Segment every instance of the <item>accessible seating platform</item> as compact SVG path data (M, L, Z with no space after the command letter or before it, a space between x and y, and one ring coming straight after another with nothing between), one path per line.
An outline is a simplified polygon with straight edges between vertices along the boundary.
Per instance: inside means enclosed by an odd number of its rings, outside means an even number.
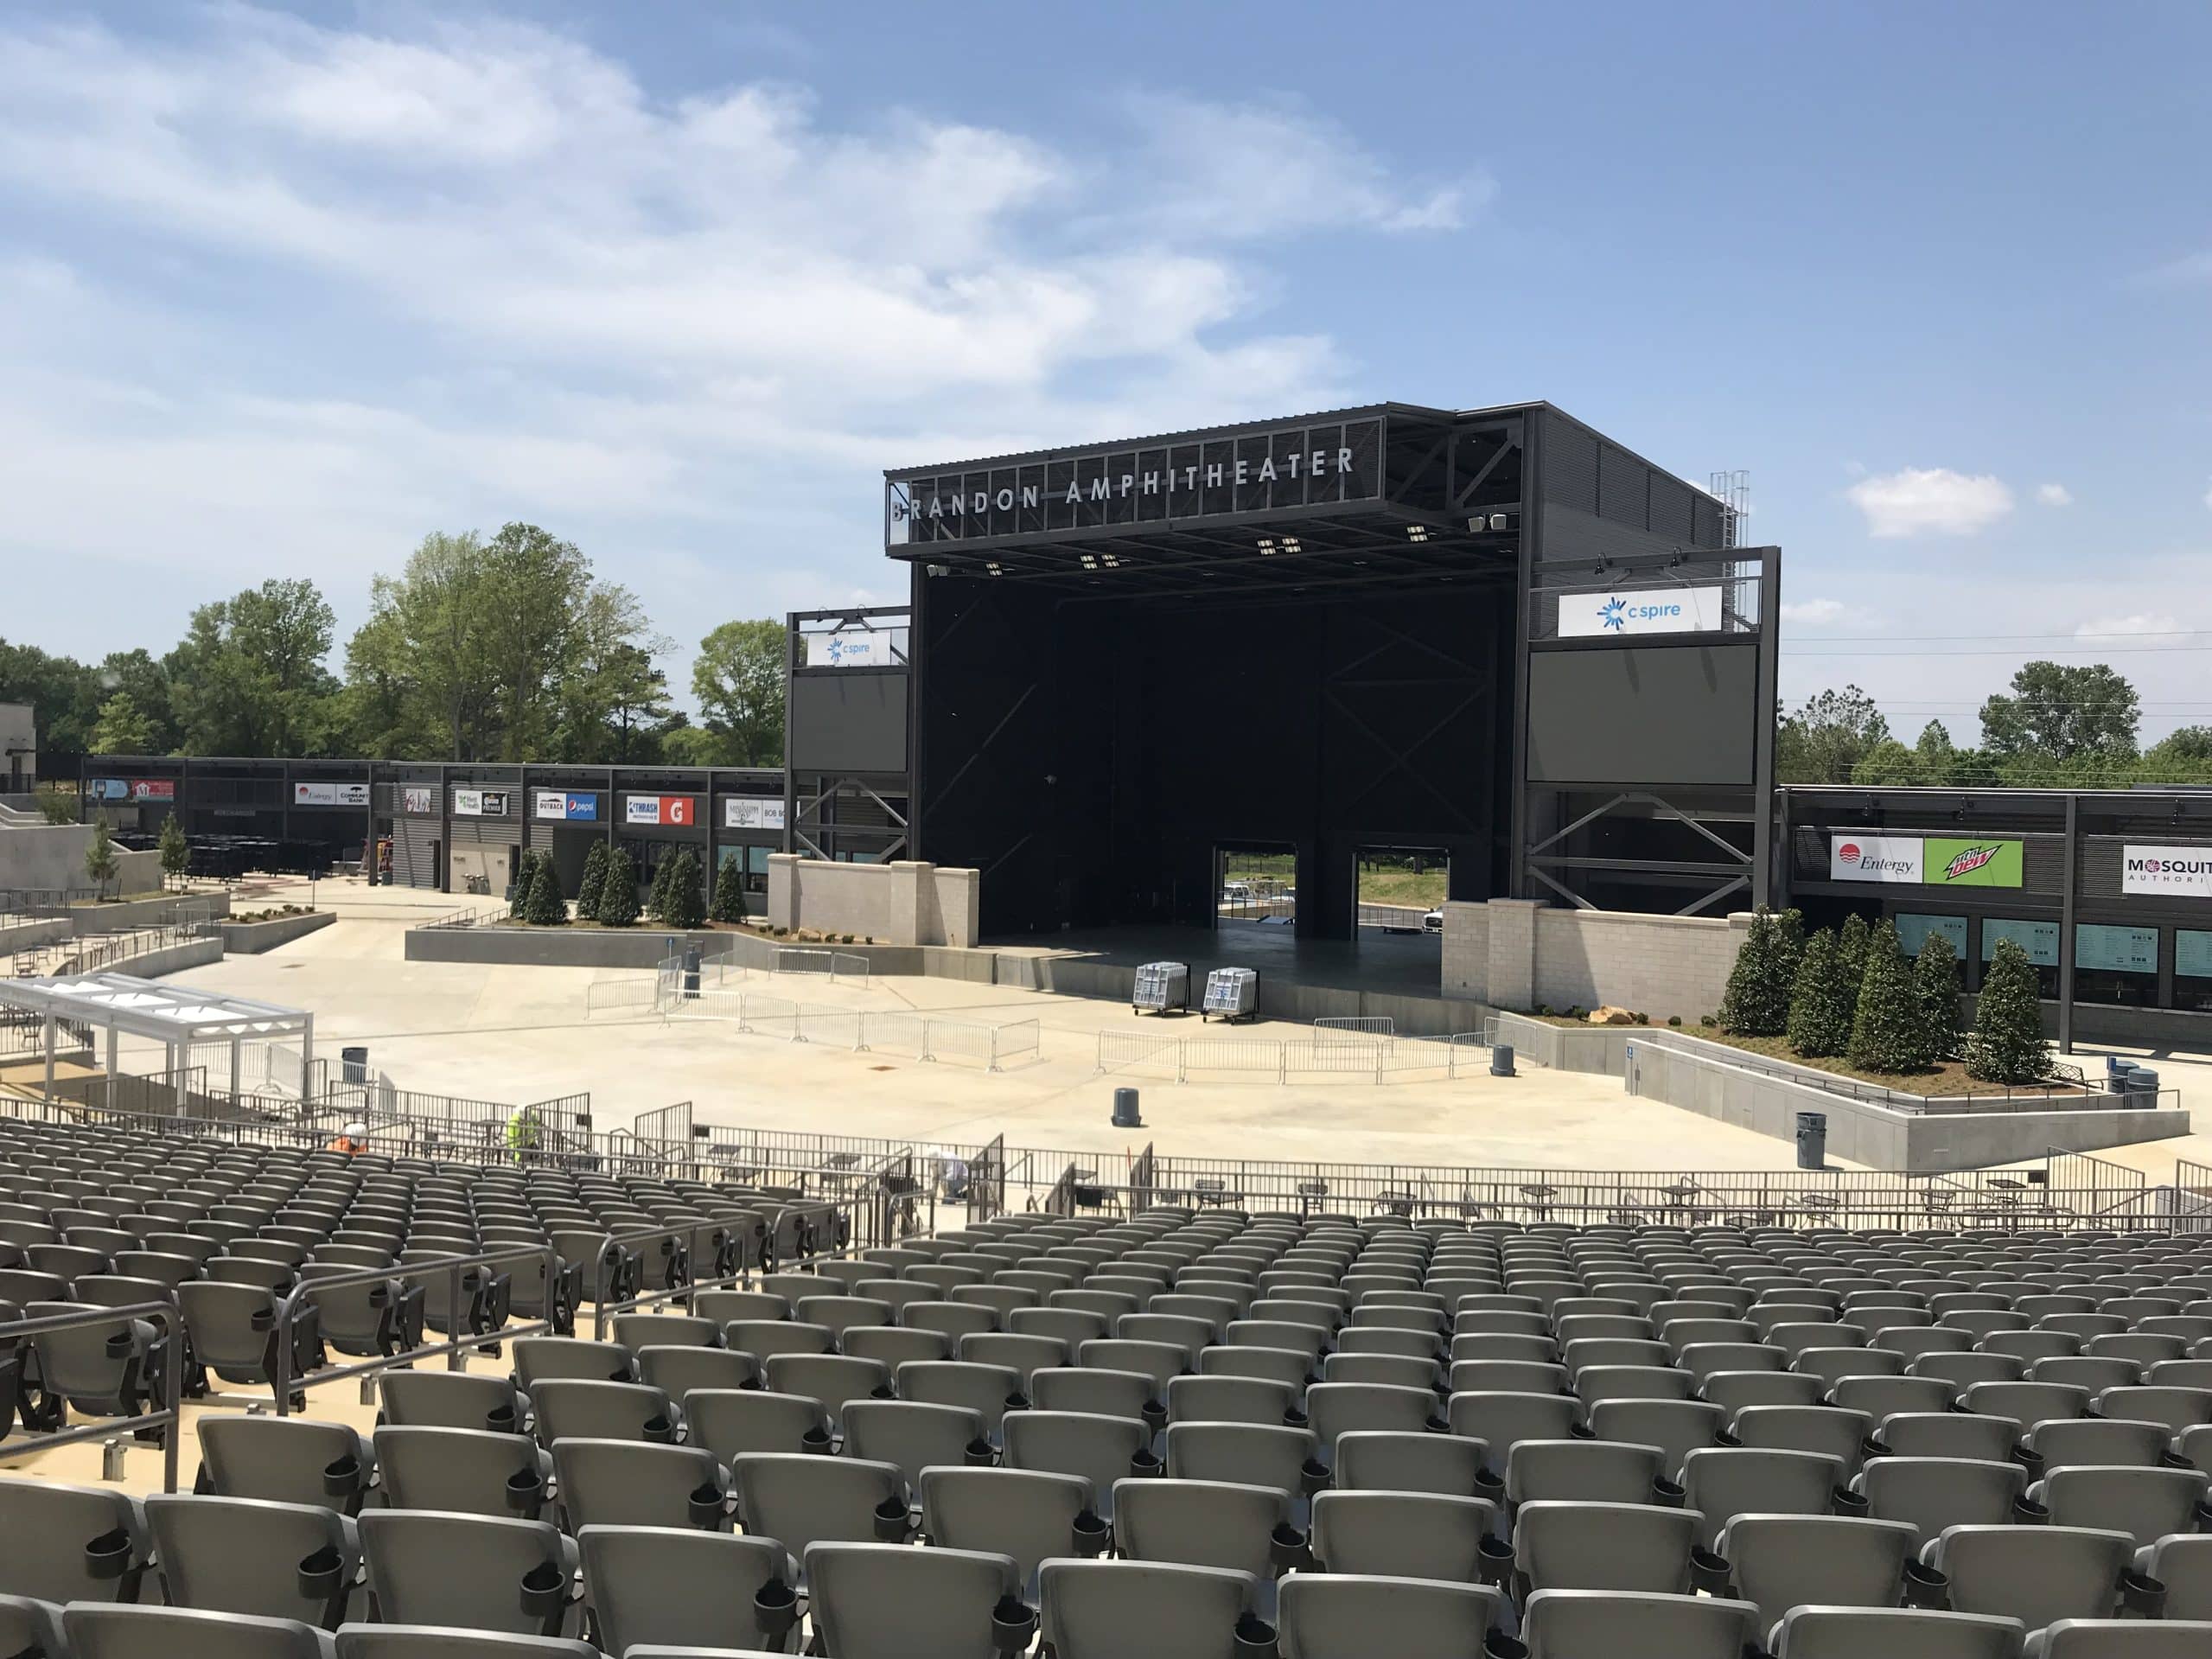
M503 1346L498 1371L385 1369L373 1432L306 1416L201 1413L199 1490L135 1499L118 1488L0 1475L0 1651L80 1659L743 1653L1198 1659L2206 1659L2212 1628L2212 1238L2162 1234L1900 1233L1555 1226L1152 1209L1119 1222L1028 1215L791 1265L772 1241L779 1212L742 1192L490 1169L419 1168L207 1145L125 1145L50 1126L7 1125L0 1139L3 1284L42 1311L130 1290L102 1308L173 1301L194 1366L265 1382L278 1342L407 1341L413 1250L450 1257L509 1237L556 1247L552 1277L485 1273L456 1308L419 1273L428 1327ZM156 1323L124 1319L0 1343L9 1387L35 1419L122 1412L156 1366ZM356 1261L389 1271L385 1298L278 1330L284 1287ZM553 1310L659 1281L673 1311L614 1314L603 1342L567 1333ZM610 1240L652 1226L686 1232L681 1254L641 1253L603 1278ZM243 1286L260 1298L241 1313L199 1291ZM685 1289L692 1261L742 1286Z

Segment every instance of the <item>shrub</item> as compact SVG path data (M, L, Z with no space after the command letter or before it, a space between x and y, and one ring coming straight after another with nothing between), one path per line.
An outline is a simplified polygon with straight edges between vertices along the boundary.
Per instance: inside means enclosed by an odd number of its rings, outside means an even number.
M1897 946L1894 926L1885 918L1872 930L1868 941L1865 976L1861 982L1846 1054L1852 1066L1878 1073L1899 1073L1918 1069L1925 1065L1924 1028L1909 970Z
M515 863L509 900L511 920L526 920L530 895L540 855L536 851L526 850L520 854Z
M1932 930L1925 938L1913 968L1913 988L1922 1022L1923 1054L1929 1063L1952 1059L1960 1053L1959 1003L1960 988L1957 956L1947 937Z
M681 929L694 929L702 926L707 916L700 860L693 851L686 847L664 864L665 878L660 896L660 919L668 926Z
M743 922L747 917L742 868L737 853L726 852L722 859L714 883L711 915L715 921L725 922Z
M1635 1024L1641 1026L1648 1026L1649 1022L1648 1016L1645 1013L1640 1011L1633 1014L1633 1020Z
M577 896L577 914L579 919L596 919L604 879L609 864L609 846L604 841L595 841L588 852Z
M1707 1029L1716 1029L1718 1024L1718 1020L1715 1015L1709 1013L1699 1017L1700 1027Z
M51 826L79 822L79 797L73 793L65 792L55 783L43 783L34 791L35 804L44 821Z
M1807 1058L1831 1056L1844 1053L1851 1039L1855 997L1848 982L1835 935L1823 928L1808 941L1794 984L1787 1029L1788 1045L1794 1053Z
M181 880L185 875L189 861L189 848L179 817L173 811L163 819L158 842L161 866L166 879Z
M1857 996L1864 979L1870 937L1869 925L1864 916L1855 912L1846 917L1839 935L1839 946L1845 979L1855 1007Z
M1680 1028L1683 1023L1681 1017L1678 1015L1668 1016L1667 1024L1672 1028Z
M634 923L640 915L634 865L627 851L617 845L609 853L594 913L596 919L604 927L627 927Z
M533 925L543 926L566 924L569 917L552 858L549 852L534 859L530 888L526 900L523 920Z
M1794 907L1776 913L1775 916L1776 943L1781 967L1785 970L1784 984L1792 986L1806 950L1807 940L1802 913Z
M2042 1033L2037 978L2033 966L2015 940L1999 940L1984 973L1973 1028L1965 1046L1967 1073L1975 1079L2003 1084L2029 1083L2044 1080L2050 1069L2049 1052Z
M1720 1013L1721 1024L1734 1034L1750 1036L1780 1035L1788 1024L1792 980L1784 972L1790 967L1790 954L1774 916L1763 909L1757 912L1732 966Z
M679 854L664 857L655 866L645 906L646 913L655 919L665 920L668 884Z

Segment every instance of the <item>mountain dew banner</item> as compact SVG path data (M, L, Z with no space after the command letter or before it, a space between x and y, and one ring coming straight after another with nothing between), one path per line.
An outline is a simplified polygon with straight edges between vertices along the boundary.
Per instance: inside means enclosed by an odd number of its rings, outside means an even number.
M1924 839L1922 882L1928 885L1973 886L2018 889L2024 884L2024 843L2017 839L1969 839L1929 837Z

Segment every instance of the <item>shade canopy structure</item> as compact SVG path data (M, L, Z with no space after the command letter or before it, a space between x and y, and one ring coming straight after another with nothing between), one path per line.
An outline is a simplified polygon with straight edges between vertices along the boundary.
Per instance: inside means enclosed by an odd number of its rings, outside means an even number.
M181 1108L188 1093L183 1058L196 1043L228 1043L233 1094L238 1088L242 1045L297 1038L301 1093L304 1097L313 1062L313 1012L250 1000L185 984L167 984L109 971L73 976L0 980L0 1009L15 1009L42 1021L46 1092L53 1092L58 1036L65 1024L105 1031L105 1072L112 1077L117 1072L117 1039L124 1034L159 1042L169 1053Z

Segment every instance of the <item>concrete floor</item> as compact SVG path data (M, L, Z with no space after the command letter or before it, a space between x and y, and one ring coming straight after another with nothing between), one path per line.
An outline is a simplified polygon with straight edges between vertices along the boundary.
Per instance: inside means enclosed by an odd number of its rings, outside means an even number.
M973 1144L1003 1133L1010 1145L1086 1153L1106 1181L1148 1142L1181 1156L1592 1170L1780 1170L1794 1161L1788 1145L1624 1094L1615 1079L1526 1069L1520 1078L1317 1084L1138 1082L1146 1128L1133 1133L1109 1126L1113 1077L1095 1072L1099 1032L1221 1033L1192 1018L1163 1022L1112 1003L918 977L877 979L864 991L796 975L761 983L771 994L813 1003L919 1010L977 1020L1037 1019L1043 1031L1039 1058L999 1075L958 1062L929 1063L741 1033L728 1023L583 1018L587 987L596 979L628 977L595 970L406 963L404 929L454 908L449 896L327 880L315 895L341 922L274 952L188 972L180 979L316 1011L319 1053L358 1042L400 1086L517 1103L589 1089L600 1130L628 1126L637 1113L688 1099L699 1122ZM2212 1164L2212 1133L2106 1153L2161 1182L2172 1180L2177 1156ZM2212 1056L2160 1055L2154 1062L2187 1103L2212 1088ZM241 908L304 898L307 884L277 881L238 900ZM1284 1036L1304 1028L1260 1021L1238 1035ZM1157 941L1132 937L1125 945L1138 957ZM1429 940L1390 938L1386 946L1429 947ZM2076 1057L2100 1066L2101 1049Z

